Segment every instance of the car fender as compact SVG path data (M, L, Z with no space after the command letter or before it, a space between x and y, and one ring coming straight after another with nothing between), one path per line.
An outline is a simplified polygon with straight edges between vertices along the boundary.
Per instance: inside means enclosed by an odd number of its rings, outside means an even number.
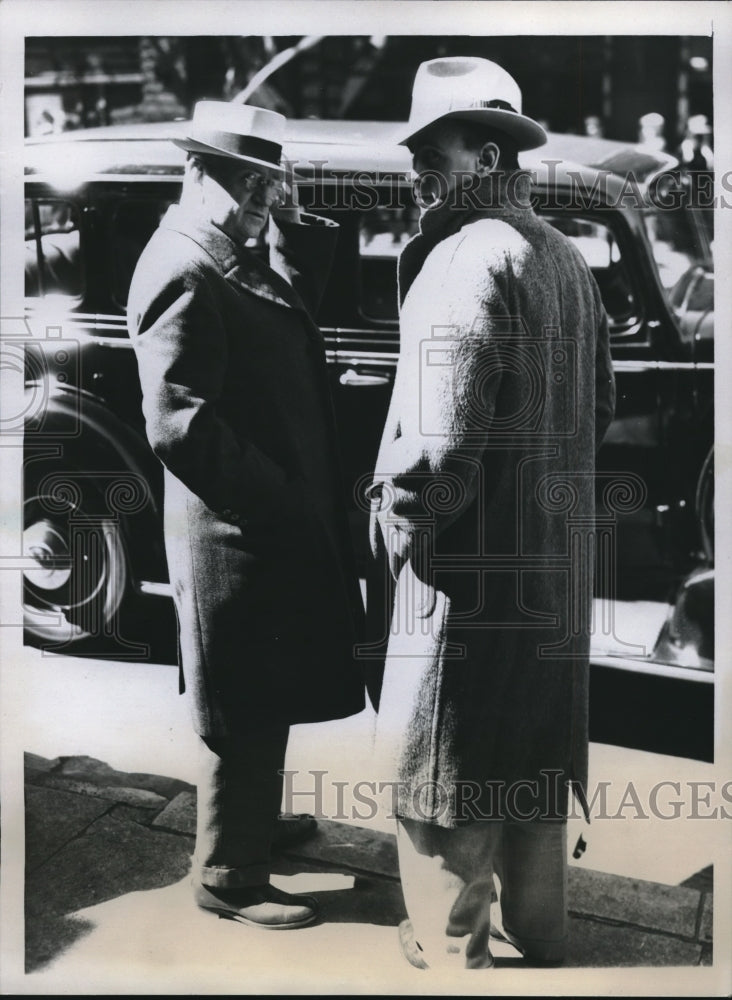
M715 575L714 569L697 570L688 576L679 587L676 598L656 644L652 659L657 662L679 665L709 672L714 671L714 615Z

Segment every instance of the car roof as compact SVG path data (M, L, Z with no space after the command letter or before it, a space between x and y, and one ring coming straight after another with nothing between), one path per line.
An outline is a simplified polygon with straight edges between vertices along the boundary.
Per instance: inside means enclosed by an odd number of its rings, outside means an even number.
M178 177L182 174L186 153L169 140L186 135L188 121L153 123L132 123L71 131L52 136L26 139L25 174L49 181L62 189L71 189L90 180L114 176L130 178ZM407 174L411 167L410 152L397 142L406 132L406 124L390 122L306 119L288 121L283 151L298 173L306 178L319 170L339 174L363 171L369 175ZM566 186L579 181L591 189L601 171L612 188L619 188L630 173L638 186L645 186L652 177L678 162L666 154L647 153L625 143L594 137L549 133L546 146L520 154L521 167L535 172L538 183Z

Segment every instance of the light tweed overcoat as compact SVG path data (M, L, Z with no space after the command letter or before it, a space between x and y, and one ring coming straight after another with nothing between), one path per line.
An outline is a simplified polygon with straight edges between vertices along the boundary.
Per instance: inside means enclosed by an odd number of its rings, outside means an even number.
M135 271L128 303L128 325L138 361L148 438L165 467L165 542L180 629L182 668L196 730L203 736L229 736L248 722L301 723L337 718L359 711L364 705L363 682L352 655L362 608L345 513L323 339L312 318L329 269L337 228L308 215L301 224L283 221L273 233L270 266L210 224L200 224L173 205L145 249Z
M400 260L401 352L375 476L381 508L372 518L373 564L369 575L368 610L373 699L379 704L377 745L387 780L399 781L398 814L447 826L489 815L565 816L571 782L582 792L587 774L589 625L591 604L595 453L614 413L614 388L606 317L595 280L571 241L537 216L525 198L452 218L442 232L415 236ZM389 549L408 557L394 585L386 566Z

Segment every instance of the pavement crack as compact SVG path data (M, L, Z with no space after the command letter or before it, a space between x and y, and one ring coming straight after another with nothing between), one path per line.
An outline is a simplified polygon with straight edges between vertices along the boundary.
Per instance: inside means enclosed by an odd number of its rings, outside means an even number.
M703 918L703 914L707 893L703 891L700 893L695 922L695 939L699 940L701 932L701 927Z
M584 912L575 911L570 908L568 912L569 916L603 925L643 932L662 937L670 938L685 943L701 945L702 943L696 937L639 923L617 919L600 915L588 914Z
M110 802L109 807L103 812L96 816L82 827L50 853L40 862L32 867L26 866L26 876L34 873L38 871L71 844L85 835L91 827L101 819L110 815L116 803Z

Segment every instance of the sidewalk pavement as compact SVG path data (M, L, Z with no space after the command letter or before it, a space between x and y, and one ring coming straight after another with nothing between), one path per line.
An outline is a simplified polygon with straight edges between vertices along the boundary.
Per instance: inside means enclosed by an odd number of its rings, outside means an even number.
M396 926L404 917L394 835L349 823L321 819L316 836L278 856L272 881L289 891L317 892L323 910L319 923L289 934L272 934L211 917L192 905L188 876L195 829L195 788L183 780L157 775L116 771L101 761L81 755L48 759L28 752L25 758L26 848L26 973L48 992L76 977L95 986L126 983L122 992L133 992L137 975L141 992L160 992L178 976L198 976L210 965L240 984L240 992L274 992L278 977L286 992L330 992L358 977L367 987L374 977L408 977L407 993L427 990L426 973L411 969L400 954ZM688 967L712 965L712 867L675 887L569 865L570 935L567 968ZM523 962L511 945L496 944L496 968L520 968ZM196 992L213 992L215 978L206 971L206 990L197 985ZM316 968L329 970L324 980L316 978Z

